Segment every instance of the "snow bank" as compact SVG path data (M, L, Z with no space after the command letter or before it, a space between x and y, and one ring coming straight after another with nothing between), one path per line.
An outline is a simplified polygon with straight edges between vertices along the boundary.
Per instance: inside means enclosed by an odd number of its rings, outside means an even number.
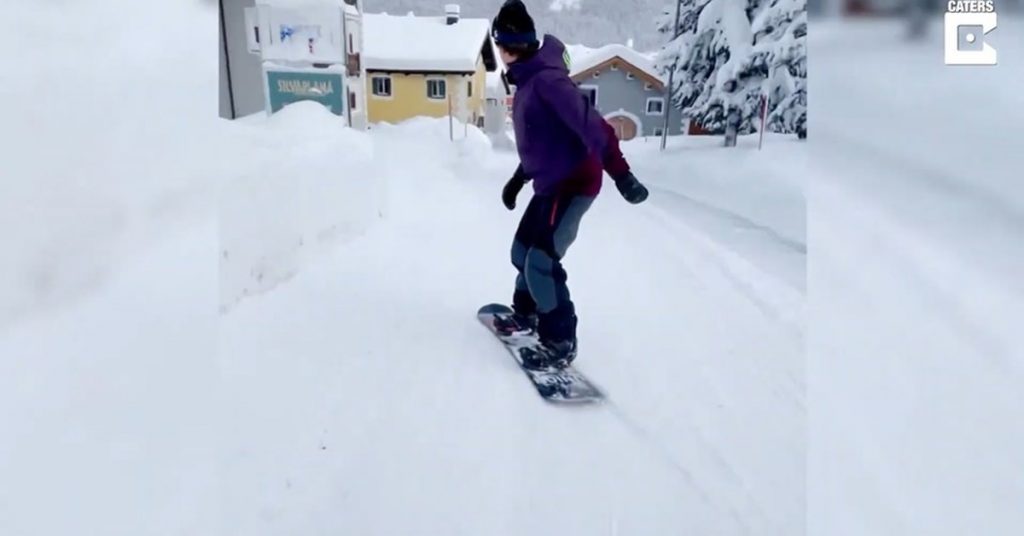
M61 534L103 534L113 536L163 536L222 534L220 512L222 484L215 456L222 442L222 379L215 360L217 339L215 250L217 226L210 222L184 223L144 250L116 262L102 288L52 312L23 319L0 335L0 450L0 533L12 536L45 536Z
M343 121L316 102L301 102L289 106L269 117L261 113L238 121L240 131L235 135L259 155L242 167L248 172L227 182L220 195L220 308L225 311L245 296L268 290L295 274L305 262L330 245L363 231L378 216L382 192L380 178L375 171L372 146L368 134L347 129Z
M6 2L0 48L6 52L0 78L0 139L0 350L0 534L30 536L56 534L169 535L217 533L218 485L213 459L218 443L216 381L216 228L211 204L221 180L240 160L222 149L229 125L217 117L216 10L214 2L152 2L143 7L129 0L97 0L85 2Z
M385 123L376 125L372 136L376 147L391 154L402 154L402 160L391 159L381 160L387 165L384 177L405 177L410 174L427 176L440 172L461 181L475 181L490 173L494 161L491 141L487 135L475 126L455 124L454 131L455 141L451 141L448 118L417 117L395 125ZM420 161L424 167L420 168L406 164L410 161ZM515 165L508 172L510 177ZM394 193L389 186L389 193Z
M96 286L119 259L191 217L207 213L218 182L236 163L225 157L221 142L228 136L227 125L217 117L216 33L195 30L212 25L217 13L213 4L196 2L162 3L139 10L136 2L113 0L100 2L51 3L25 2L6 10L2 49L18 53L7 55L0 77L4 107L0 160L3 164L0 199L0 224L5 260L0 265L0 327L20 316L64 301Z
M226 183L220 197L221 246L220 255L220 310L227 312L243 298L273 289L339 243L363 234L376 220L387 217L392 180L407 181L410 174L443 175L450 180L473 180L492 158L491 140L476 127L455 125L456 141L451 140L447 118L415 118L396 125L377 124L371 133L356 132L342 126L333 115L316 103L297 103L268 118L260 114L240 121L250 146L267 150L253 170ZM451 201L437 200L442 207Z
M5 246L5 262L0 263L0 327L28 314L55 307L98 287L117 264L189 220L216 218L219 194L227 246L221 251L225 304L262 287L251 282L255 277L264 286L295 269L297 261L270 261L299 235L311 246L358 227L376 210L371 171L364 163L370 156L368 140L345 129L338 118L304 103L269 120L261 115L234 123L220 119L210 95L217 95L217 37L194 28L212 25L217 16L215 3L194 1L153 7L126 19L123 13L136 11L134 2L120 1L66 5L31 5L13 11L15 32L2 37L21 49L0 75L4 101L20 103L5 110L0 159L4 164L0 210L0 228ZM268 196L263 218L239 218L247 194ZM242 245L239 236L262 235L266 243ZM55 36L39 46L38 33L44 30ZM347 165L363 179L349 180ZM16 83L13 73L34 83ZM195 261L216 263L216 257Z

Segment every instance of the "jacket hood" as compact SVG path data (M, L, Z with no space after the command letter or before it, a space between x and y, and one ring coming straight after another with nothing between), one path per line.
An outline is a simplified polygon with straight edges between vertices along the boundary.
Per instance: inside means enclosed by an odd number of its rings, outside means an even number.
M545 35L541 46L535 54L529 58L508 65L508 71L514 81L519 84L524 83L541 71L556 70L568 75L568 54L565 45L553 35Z

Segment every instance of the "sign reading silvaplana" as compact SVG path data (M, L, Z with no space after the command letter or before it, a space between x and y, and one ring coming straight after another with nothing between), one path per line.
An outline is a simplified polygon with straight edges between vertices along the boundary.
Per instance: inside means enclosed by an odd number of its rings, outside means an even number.
M985 42L985 36L997 27L997 14L995 13L993 0L950 0L947 4L947 11L945 15L945 65L997 65L997 50Z
M336 115L344 115L346 101L343 89L343 78L341 73L327 72L318 73L268 70L267 75L270 107L272 112L277 112L286 105L295 102L305 100L311 100L319 102L327 107Z

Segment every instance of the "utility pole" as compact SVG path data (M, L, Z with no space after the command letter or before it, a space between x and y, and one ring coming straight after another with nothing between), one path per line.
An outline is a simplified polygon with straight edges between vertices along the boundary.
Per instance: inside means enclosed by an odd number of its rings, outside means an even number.
M678 62L677 58L670 71L667 90L667 96L663 111L665 116L661 144L661 150L665 150L667 143L667 138L669 130L671 111L673 107L674 95L674 79L675 67ZM680 13L682 0L676 0L676 4L675 23L673 29L673 42L680 36L679 25Z

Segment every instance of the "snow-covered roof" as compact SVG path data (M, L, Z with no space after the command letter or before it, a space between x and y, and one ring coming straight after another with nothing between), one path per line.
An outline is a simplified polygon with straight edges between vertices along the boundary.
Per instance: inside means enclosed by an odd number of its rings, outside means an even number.
M364 46L363 58L367 69L374 70L459 72L472 72L476 70L476 66L485 42L489 42L490 21L486 19L462 18L454 24L447 24L446 17L395 16L384 14L363 14Z
M489 97L504 97L510 95L510 88L505 83L502 78L503 71L486 72L486 95Z
M565 43L565 47L569 53L572 60L574 63L577 59L581 59L595 52L597 49L583 45Z
M267 5L280 8L319 8L335 6L343 9L345 13L350 14L358 15L359 11L356 6L351 4L345 0L256 0L256 5Z
M652 58L624 45L618 44L612 44L589 50L579 58L571 55L571 66L570 75L574 76L597 66L613 58L618 57L658 80L663 80L655 69ZM587 50L582 47L574 47L569 50Z
M500 72L495 71L493 72L488 72L485 74L486 80L486 84L488 88L499 88L503 86Z

